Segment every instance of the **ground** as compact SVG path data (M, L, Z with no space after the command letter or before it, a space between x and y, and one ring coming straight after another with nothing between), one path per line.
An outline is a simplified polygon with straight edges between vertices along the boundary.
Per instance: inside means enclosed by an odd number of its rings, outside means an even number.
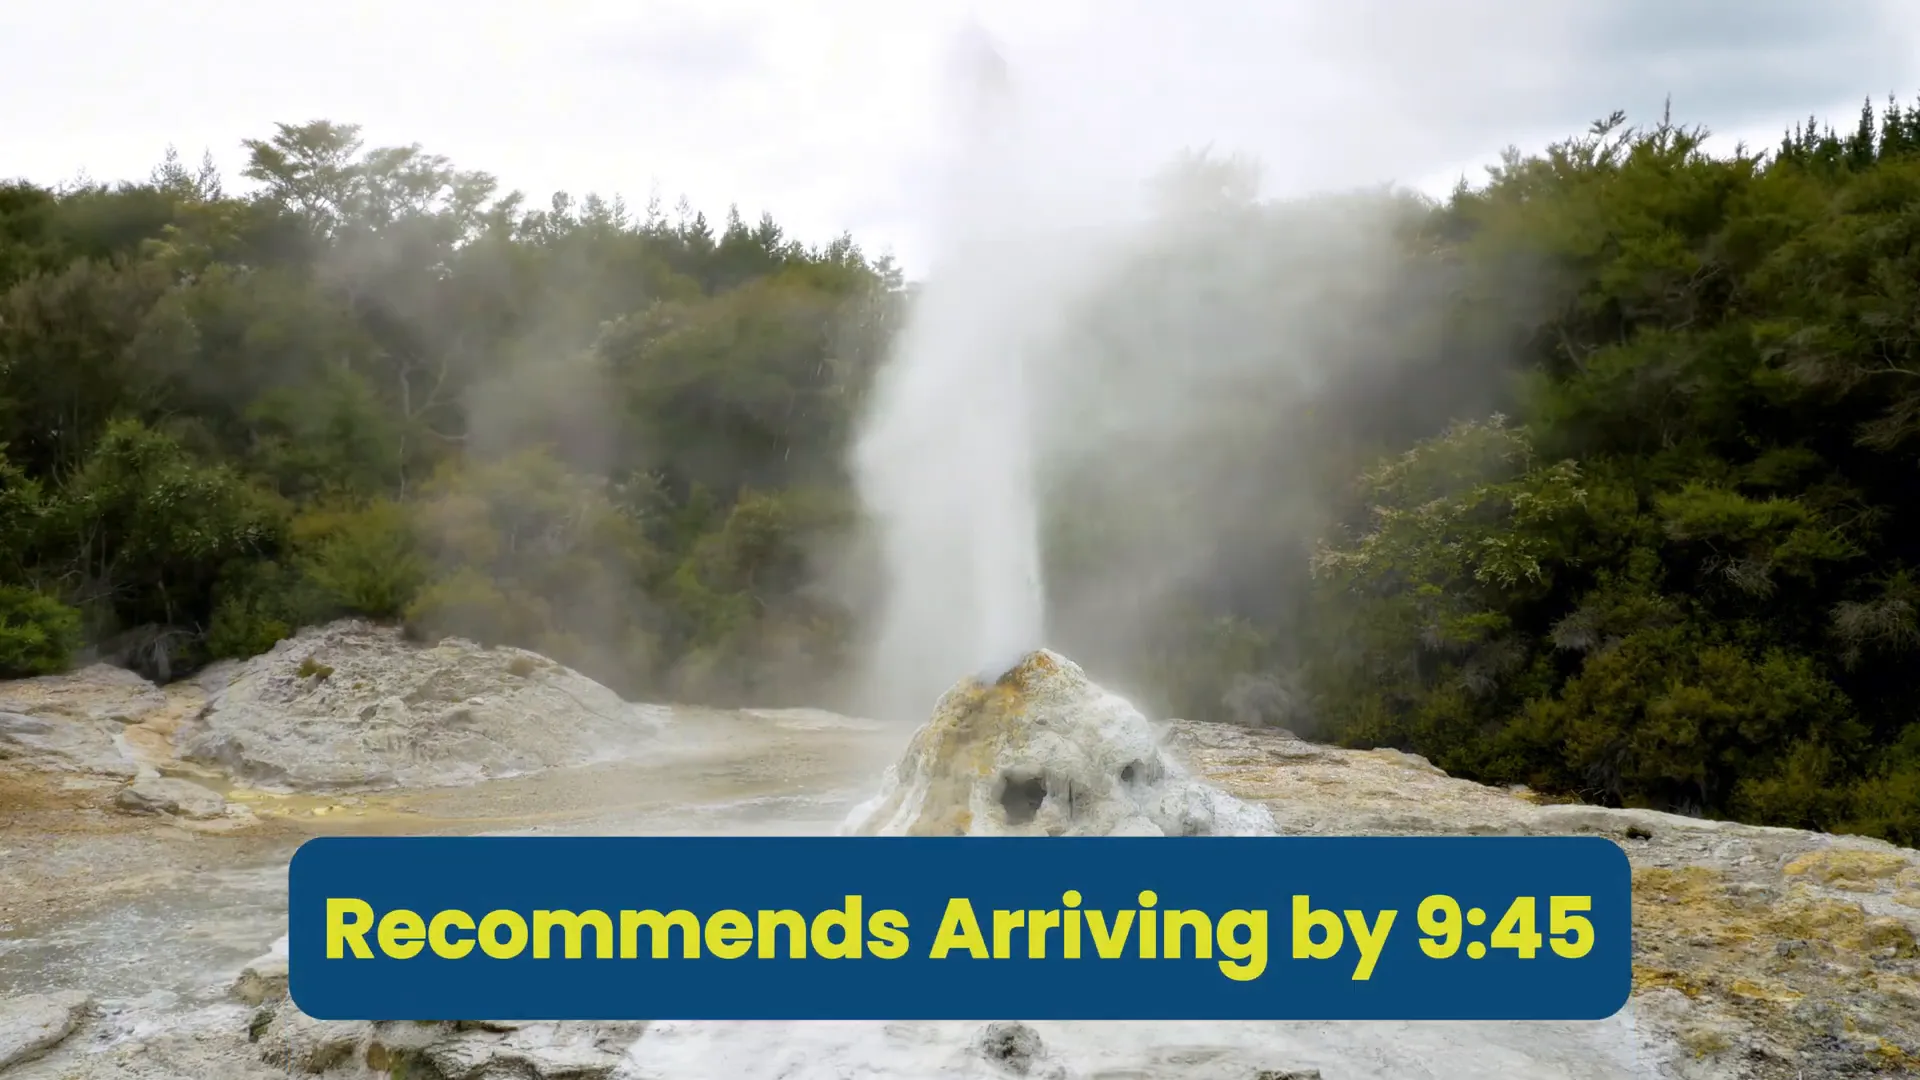
M0 994L52 990L61 977L92 993L116 971L183 962L170 956L118 957L89 935L162 896L190 904L238 888L230 908L263 908L240 936L238 964L275 933L271 874L306 836L343 833L479 832L553 826L584 832L832 828L831 808L870 794L883 765L896 759L906 732L811 712L748 713L678 710L671 730L695 734L682 743L665 737L644 760L557 770L460 787L351 793L264 791L170 757L172 734L196 707L193 687L157 691L115 678L79 686L37 681L0 686L3 715L51 718L72 730L18 725L41 745L57 736L58 751L0 759ZM1635 1023L1674 1046L1662 1074L1687 1080L1775 1080L1920 1074L1920 853L1875 841L1568 804L1452 779L1419 758L1388 751L1348 751L1309 744L1283 732L1174 720L1165 729L1167 754L1231 796L1265 808L1281 834L1599 834L1619 842L1635 868ZM127 812L114 797L142 769L197 779L228 800L226 813L208 820ZM183 1055L253 1052L215 1031L171 1036ZM34 958L35 942L78 957L69 970ZM226 933L216 912L201 932Z

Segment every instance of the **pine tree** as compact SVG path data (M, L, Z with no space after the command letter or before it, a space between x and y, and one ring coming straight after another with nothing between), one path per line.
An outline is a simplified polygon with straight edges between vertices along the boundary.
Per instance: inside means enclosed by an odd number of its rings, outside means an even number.
M1863 103L1856 131L1845 140L1843 152L1845 161L1849 169L1861 172L1872 166L1876 157L1876 119L1871 99L1866 99Z

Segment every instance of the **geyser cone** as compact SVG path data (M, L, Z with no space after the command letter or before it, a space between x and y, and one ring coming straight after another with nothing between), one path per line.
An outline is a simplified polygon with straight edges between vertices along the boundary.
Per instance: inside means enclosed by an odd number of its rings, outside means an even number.
M1194 780L1165 753L1155 727L1132 704L1094 684L1077 664L1047 649L1031 652L995 679L964 678L941 698L930 721L916 733L902 759L887 772L880 795L853 811L843 831L856 834L927 835L1260 835L1274 832L1268 812Z

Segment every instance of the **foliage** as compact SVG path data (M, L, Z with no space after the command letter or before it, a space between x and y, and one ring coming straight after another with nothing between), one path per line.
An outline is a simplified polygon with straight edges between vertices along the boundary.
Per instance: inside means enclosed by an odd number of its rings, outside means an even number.
M81 643L79 613L53 598L32 590L11 586L0 586L0 677L11 678L58 673L65 669L72 654Z
M1920 228L1920 165L1910 112L1890 105L1882 125L1843 139L1802 128L1771 158L1705 155L1694 130L1621 128L1617 117L1535 159L1510 158L1480 191L1463 190L1447 205L1457 256L1470 264L1524 255L1550 285L1543 312L1520 327L1524 381L1513 427L1462 424L1367 475L1351 503L1363 524L1321 550L1316 601L1341 627L1315 655L1316 718L1337 738L1410 747L1464 774L1578 792L1591 800L1881 835L1910 843L1920 836L1913 701L1920 631L1913 583L1916 435L1920 430L1916 233Z
M781 693L785 655L766 639L817 633L836 648L846 614L805 598L804 554L851 520L807 507L846 500L841 452L863 384L880 357L901 280L886 261L869 261L846 237L816 249L788 238L772 220L723 222L562 193L541 208L419 147L368 147L354 125L290 123L247 145L250 193L232 194L210 164L194 170L170 151L148 182L48 190L21 182L0 187L0 573L24 666L55 665L71 646L60 601L83 612L86 637L104 643L130 633L172 644L153 673L183 674L205 659L256 654L311 622L347 615L405 622L417 635L459 634L546 650L633 694L665 692L695 652L722 665L702 680L705 693ZM780 630L753 628L773 612Z
M423 584L429 570L419 551L414 522L409 508L387 499L377 499L367 505L346 510L312 509L292 521L292 534L305 576L337 611L378 619L391 619L401 615Z
M1920 342L1920 108L1889 103L1844 137L1807 124L1767 154L1709 155L1699 129L1608 120L1432 204L1393 194L1261 204L1245 163L1194 160L1161 186L1165 225L1150 245L1111 257L1112 287L1077 312L1061 423L1045 559L1059 646L1118 669L1145 700L1188 715L1282 724L1358 745L1398 745L1459 773L1627 804L1920 840ZM909 305L899 273L846 239L808 248L776 225L558 194L542 207L417 147L367 147L353 126L316 121L248 143L247 195L170 156L145 184L0 187L0 664L9 674L55 670L78 645L134 632L189 644L160 669L258 652L310 622L351 614L546 652L628 693L718 702L834 701L867 612L823 587L822 558L846 552L862 525L843 462L870 381ZM1186 405L1127 430L1116 405L1163 398L1177 385Z

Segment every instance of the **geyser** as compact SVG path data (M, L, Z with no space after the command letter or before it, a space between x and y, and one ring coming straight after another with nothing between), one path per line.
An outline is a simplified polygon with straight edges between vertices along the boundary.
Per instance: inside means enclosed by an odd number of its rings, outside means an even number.
M937 256L893 355L878 379L851 462L860 494L878 533L887 591L868 677L868 709L883 717L922 717L957 671L998 672L1043 642L1046 629L1035 471L1033 362L1043 357L1089 267L1101 257L1080 228L1097 199L1088 197L1085 175L1052 167L1056 135L1033 125L997 51L978 32L966 39L960 78L964 117L938 215Z
M1020 263L993 212L1014 202L1004 187L1010 123L1004 65L982 36L967 39L960 74L970 118L942 217L947 228L942 262L917 302L887 370L883 372L855 456L854 468L863 500L879 528L888 589L874 660L873 707L887 716L922 713L951 671L1008 662L1041 640L1043 607L1023 364L1019 285L1007 271Z
M1266 835L1275 831L1270 814L1191 777L1179 763L1164 752L1157 729L1132 704L1092 682L1078 665L1054 652L1039 649L996 677L962 679L941 698L930 720L916 732L901 760L887 770L879 795L851 812L843 830L865 835L1137 835L1141 836Z

